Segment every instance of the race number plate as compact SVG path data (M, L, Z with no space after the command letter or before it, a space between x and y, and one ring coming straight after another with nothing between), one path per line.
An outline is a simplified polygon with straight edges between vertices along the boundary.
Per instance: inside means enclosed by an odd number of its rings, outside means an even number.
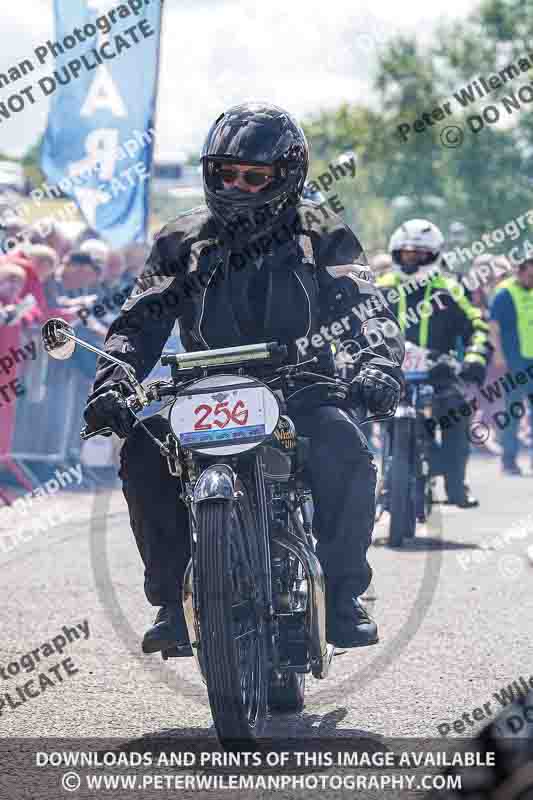
M277 423L279 408L275 397L267 387L249 378L233 376L217 376L198 381L191 385L186 393L177 398L171 411L170 420L173 431L183 447L208 453L229 454L246 450L256 446L271 434Z
M426 348L420 347L409 342L406 342L405 347L406 347L404 360L402 365L402 369L407 380L427 380L429 375L429 352Z

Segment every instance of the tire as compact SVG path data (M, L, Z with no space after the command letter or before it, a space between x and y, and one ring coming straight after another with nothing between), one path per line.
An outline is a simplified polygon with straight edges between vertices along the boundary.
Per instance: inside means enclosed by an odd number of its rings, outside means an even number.
M243 495L233 502L214 500L205 500L197 507L196 587L200 637L201 659L204 669L211 711L219 740L225 749L238 751L254 749L255 738L261 734L267 716L267 696L270 674L267 652L265 594L255 577L263 575L256 521L246 487L238 482L236 487ZM246 648L251 659L247 670L242 661Z
M382 434L381 461L379 479L376 488L375 524L381 519L383 512L389 510L389 497L390 489L389 472L391 441L391 428L383 426Z
M286 712L297 712L303 710L305 703L305 674L292 672L281 676L278 680L274 678L270 682L268 704L271 710Z
M416 493L414 469L412 454L414 439L413 421L409 418L395 419L393 434L389 479L390 494L389 505L390 518L389 533L389 544L394 547L401 547L404 538L413 538L416 530Z
M422 419L417 418L416 463L416 510L417 520L422 523L426 523L431 515L433 503L433 498L431 468L431 441L429 438Z

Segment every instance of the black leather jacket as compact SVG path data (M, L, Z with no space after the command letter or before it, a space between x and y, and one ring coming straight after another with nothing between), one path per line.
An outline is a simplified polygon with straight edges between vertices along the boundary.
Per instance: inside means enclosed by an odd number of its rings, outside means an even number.
M369 309L376 294L360 243L344 222L330 211L327 220L314 203L303 201L285 213L283 226L247 246L225 240L206 207L200 207L184 214L164 227L158 235L138 284L107 333L105 351L133 365L140 380L147 376L157 361L175 322L179 321L181 339L186 350L212 349L262 341L277 341L289 346L290 363L296 363L317 354L319 349L330 349L329 340L342 329L341 339L352 339L359 334L365 317L395 320L392 314L376 303L377 312ZM96 378L90 399L116 383L125 388L122 369L98 359ZM361 363L372 363L402 382L402 374L389 347L381 345L363 356ZM351 277L336 277L331 266L355 264ZM398 330L397 340L387 342L403 349L403 340Z

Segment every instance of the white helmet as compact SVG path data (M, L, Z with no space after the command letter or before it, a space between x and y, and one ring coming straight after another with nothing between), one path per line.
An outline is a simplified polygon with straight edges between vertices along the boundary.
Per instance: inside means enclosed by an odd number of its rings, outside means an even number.
M107 261L110 254L110 247L103 241L99 239L86 239L79 247L79 251L90 255L93 260L103 268Z
M440 263L444 242L444 238L438 227L426 219L412 219L402 224L392 235L389 244L389 250L395 267L408 275L413 275L419 271L426 272ZM412 251L406 259L404 251Z

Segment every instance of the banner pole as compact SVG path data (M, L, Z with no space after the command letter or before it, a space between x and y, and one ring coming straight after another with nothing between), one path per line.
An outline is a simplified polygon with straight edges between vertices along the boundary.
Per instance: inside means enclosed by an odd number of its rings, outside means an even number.
M156 60L156 69L154 110L151 127L155 132L159 109L159 92L162 52L163 25L164 21L165 5L164 0L160 0L161 10L157 51ZM151 196L155 157L155 148L157 140L157 134L155 133L153 139L152 156L150 166L150 178L149 176L146 195L145 224L146 236L148 239L149 231L149 223L151 204Z

